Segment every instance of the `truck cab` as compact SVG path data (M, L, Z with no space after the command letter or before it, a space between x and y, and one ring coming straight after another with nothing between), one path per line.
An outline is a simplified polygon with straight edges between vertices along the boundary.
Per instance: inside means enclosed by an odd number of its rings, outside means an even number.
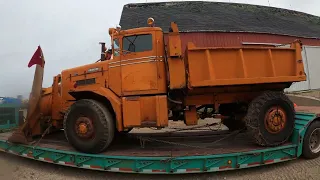
M65 70L62 73L62 99L66 100L63 104L65 112L72 103L81 99L94 99L105 102L110 109L116 121L116 127L118 131L121 131L135 127L165 127L168 123L167 116L168 112L166 95L167 93L167 79L166 75L164 39L162 29L157 27L144 27L127 30L122 30L118 28L110 28L109 33L111 38L112 52L112 57L111 59L85 65ZM161 103L161 107L157 106Z
M121 99L122 109L122 121L123 128L142 127L165 127L168 123L167 114L168 114L166 94L167 92L167 79L166 75L164 39L162 29L157 27L144 27L127 30L111 28L109 30L112 42L112 50L113 56L111 60L107 61L108 73L107 87Z
M109 74L108 87L119 96L127 96L149 94L161 94L166 93L166 76L164 56L164 41L162 29L157 27L144 27L135 29L125 30L110 28L109 31L112 41L112 45L113 59L108 61L108 72Z

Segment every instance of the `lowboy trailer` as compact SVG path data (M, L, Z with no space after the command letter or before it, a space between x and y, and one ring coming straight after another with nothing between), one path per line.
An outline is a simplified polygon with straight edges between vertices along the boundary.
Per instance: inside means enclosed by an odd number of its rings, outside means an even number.
M320 107L297 107L296 110L294 131L288 142L276 147L264 147L257 145L246 138L244 133L240 131L238 133L226 131L215 132L207 131L164 133L133 133L125 134L121 139L112 144L106 152L95 154L82 153L75 150L67 141L62 132L56 132L34 140L34 142L28 145L10 143L7 139L12 132L0 133L0 150L9 153L31 159L67 166L96 170L129 173L168 174L211 172L240 169L265 165L297 159L302 156L308 159L312 159L317 158L320 154Z

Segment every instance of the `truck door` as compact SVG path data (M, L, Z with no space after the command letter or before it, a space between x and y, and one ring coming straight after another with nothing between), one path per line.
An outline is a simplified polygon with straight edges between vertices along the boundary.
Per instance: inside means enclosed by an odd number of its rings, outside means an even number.
M152 32L142 33L131 35L124 36L122 39L122 43L121 64L121 72L122 94L125 96L129 95L150 94L158 93L165 88L159 87L165 85L158 81L161 80L165 77L159 77L158 73L160 68L163 68L163 63L159 54L158 50L160 45L156 37L156 31Z

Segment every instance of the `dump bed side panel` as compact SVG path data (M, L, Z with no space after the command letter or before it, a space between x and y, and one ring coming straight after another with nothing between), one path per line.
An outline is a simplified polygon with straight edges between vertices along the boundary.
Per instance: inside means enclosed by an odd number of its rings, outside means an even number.
M255 84L264 83L289 82L294 82L303 81L306 79L303 68L303 64L301 54L301 48L294 45L289 48L254 47L232 48L196 48L191 42L187 48L187 54L185 60L187 65L188 73L189 86L192 87L215 86L228 85Z

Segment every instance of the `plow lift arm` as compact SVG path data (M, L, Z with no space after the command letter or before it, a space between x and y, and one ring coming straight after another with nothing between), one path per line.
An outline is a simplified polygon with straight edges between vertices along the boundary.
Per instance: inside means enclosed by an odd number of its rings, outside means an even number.
M31 94L30 92L28 107L27 116L24 123L8 138L8 141L13 143L17 143L28 144L28 142L32 141L32 136L35 134L41 134L40 121L41 116L40 105L42 90L42 84L43 80L44 68L45 63L44 58L41 47L39 45L38 48L32 57L28 65L28 67L30 67L34 65L36 65L36 66L33 83Z

